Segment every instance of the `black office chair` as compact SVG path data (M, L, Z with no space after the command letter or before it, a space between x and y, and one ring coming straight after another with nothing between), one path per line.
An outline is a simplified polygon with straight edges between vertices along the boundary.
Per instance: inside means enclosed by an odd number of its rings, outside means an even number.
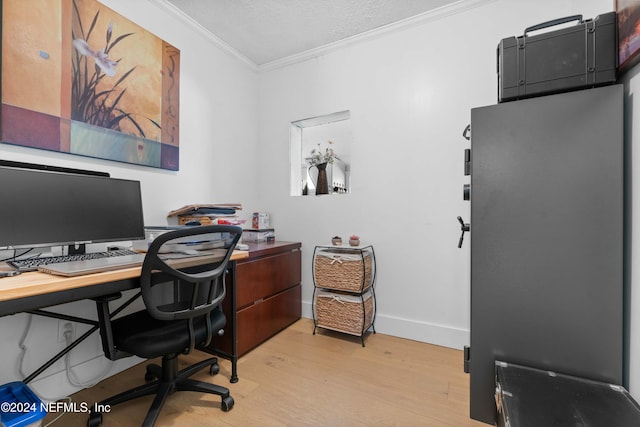
M145 380L149 382L100 402L92 408L87 425L91 427L99 426L102 422L102 415L97 409L108 407L143 396L155 394L155 398L143 422L142 427L153 426L168 395L176 391L194 391L221 395L221 409L226 412L233 407L234 401L227 388L188 378L205 367L209 367L212 376L219 371L217 359L213 357L179 371L177 358L180 353L188 354L198 345L208 345L213 335L221 333L226 321L220 306L226 294L224 277L231 255L242 233L242 228L225 225L212 225L185 228L162 234L152 242L145 257L141 274L141 293L146 309L112 320L109 311L108 303L119 296L113 296L96 299L103 347L106 356L112 360L133 355L149 359L162 356L162 366L152 364L147 366ZM225 241L224 248L214 249L216 260L204 264L196 258L171 258L177 255L166 253L180 251L196 242L200 245L211 245L212 233L221 233Z

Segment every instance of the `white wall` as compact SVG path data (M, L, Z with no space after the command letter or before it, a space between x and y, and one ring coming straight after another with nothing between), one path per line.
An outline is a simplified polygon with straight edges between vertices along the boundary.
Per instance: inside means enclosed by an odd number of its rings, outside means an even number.
M243 203L242 217L249 218L252 211L267 209L253 204L257 193L255 166L259 159L254 154L257 143L256 71L225 51L186 23L150 1L102 0L104 4L180 49L181 53L180 118L180 170L175 172L45 151L0 144L0 157L4 159L97 170L110 172L113 177L141 180L145 221L146 225L166 225L168 211L189 203L224 202ZM25 369L27 375L63 345L57 342L58 321L35 317L26 340L28 348ZM4 342L2 360L10 362L0 366L0 385L21 378L16 361L19 354L18 342L26 330L28 316L22 314L1 318L0 323L0 342ZM95 358L86 369L77 368L82 381L94 377L109 365L103 357L97 333L90 340L72 353L72 363L77 364ZM35 381L32 386L45 397L50 398L63 396L78 389L70 386L64 375L49 376L63 367L59 362ZM95 309L89 302L79 302L60 309L72 313L95 317ZM80 326L77 331L85 331L86 327Z

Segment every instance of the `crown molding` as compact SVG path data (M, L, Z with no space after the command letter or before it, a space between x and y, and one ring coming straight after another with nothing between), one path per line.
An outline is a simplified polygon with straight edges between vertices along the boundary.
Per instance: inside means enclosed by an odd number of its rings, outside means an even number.
M166 0L147 0L156 5L167 13L177 18L187 24L211 42L222 49L226 53L234 57L254 71L258 71L258 67L256 63L235 49L223 40L218 37L182 11Z
M472 9L497 1L498 0L459 0L453 3L377 28L313 49L256 66L259 72L272 70L285 67L324 55L347 46L370 40L395 32L401 31L405 29L449 16L465 12Z
M395 32L460 13L497 1L498 0L461 0L384 26L316 48L312 49L263 64L258 65L240 52L205 28L172 4L165 0L147 0L158 6L166 12L176 17L191 26L195 30L227 53L241 61L252 70L259 72L273 70L309 60L318 57L347 46L377 38L387 34Z

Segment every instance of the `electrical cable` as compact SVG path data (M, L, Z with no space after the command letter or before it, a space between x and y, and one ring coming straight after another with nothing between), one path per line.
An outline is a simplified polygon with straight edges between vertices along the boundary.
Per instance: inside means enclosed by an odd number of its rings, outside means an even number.
M100 373L97 377L89 381L83 382L79 380L71 365L70 356L71 351L64 356L65 360L65 368L68 380L73 385L77 387L88 388L94 386L108 374L114 365L114 361L108 361L110 362L104 371ZM29 376L25 373L24 366L24 362L28 349L25 343L26 340L31 328L33 318L33 314L27 314L27 325L21 338L18 344L20 349L19 362L19 372L23 379ZM66 330L64 334L65 341L67 346L71 344L73 339L71 330ZM68 396L54 398L45 396L38 392L38 396L47 401L57 401L67 398Z
M25 374L23 364L24 364L24 360L26 356L27 348L25 344L26 339L29 333L31 327L33 315L29 313L27 316L27 324L24 331L22 336L18 344L20 350L19 361L18 359L19 364L18 368L19 372L23 379L27 377L27 374Z
M93 379L83 382L78 379L77 374L73 370L70 359L71 351L64 355L66 372L68 380L71 384L78 387L89 388L94 386L107 376L113 367L115 362L110 360L106 367L104 371L100 373ZM64 335L67 346L71 344L73 340L72 336L73 332L72 330L65 330Z
M19 257L21 257L32 251L33 251L34 248L30 248L28 249L27 249L22 253L18 255L16 254L17 250L15 248L13 251L13 256L7 257L9 258L0 259L0 262L4 262L10 260L14 260Z
M20 350L20 354L18 360L18 365L19 373L23 379L28 376L24 370L24 362L28 349L25 343L31 328L33 318L33 314L27 313L27 324L24 331L22 336L18 344ZM61 400L68 398L68 396L58 397L48 397L39 392L38 393L31 383L29 386L41 399L51 402Z

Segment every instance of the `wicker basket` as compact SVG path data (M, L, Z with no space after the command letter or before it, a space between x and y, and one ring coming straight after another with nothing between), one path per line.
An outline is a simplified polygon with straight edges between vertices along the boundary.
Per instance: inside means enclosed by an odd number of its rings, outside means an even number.
M314 275L316 286L322 288L352 292L360 292L367 289L372 285L373 277L373 270L372 253L366 250L362 252L358 250L317 250L314 259Z
M369 329L373 323L374 301L370 290L361 296L359 296L318 290L316 296L315 313L318 326L328 329L359 336L363 335L365 331Z

